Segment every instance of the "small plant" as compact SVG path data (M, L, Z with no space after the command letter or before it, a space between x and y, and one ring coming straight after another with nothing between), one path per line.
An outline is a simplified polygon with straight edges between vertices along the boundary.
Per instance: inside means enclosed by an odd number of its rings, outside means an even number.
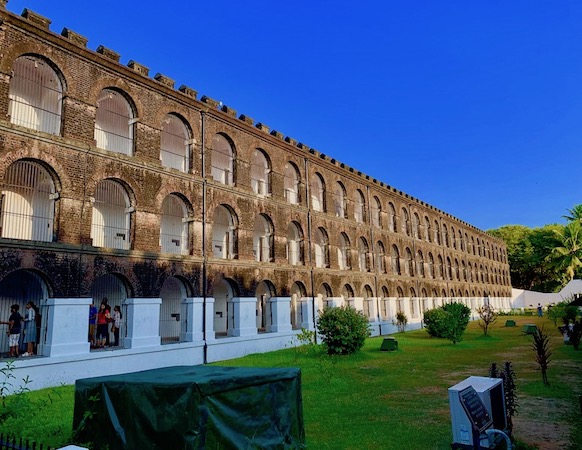
M491 327L497 320L499 315L488 303L476 309L479 316L479 320L478 324L482 329L485 336L487 336Z
M22 379L22 384L14 391L14 382L16 378L13 372L15 369L14 360L9 359L5 362L4 366L0 368L0 374L3 378L0 382L0 399L2 408L0 410L0 423L4 422L7 418L15 417L20 413L26 413L26 409L31 406L23 394L31 390L27 387L31 382L28 375Z
M513 423L512 418L515 414L517 410L517 401L515 377L515 373L511 362L505 362L502 370L499 371L495 362L490 365L489 376L491 378L500 378L503 380L504 394L504 399L506 410L506 418L508 435L511 435L513 428Z
M322 337L323 344L327 355L346 355L354 353L361 349L365 343L365 339L370 335L368 319L360 312L349 306L326 308L319 317L317 321L317 328Z
M396 315L396 322L398 329L399 332L404 332L407 324L408 323L408 319L405 313L401 311L398 311Z
M533 335L533 349L535 353L535 359L540 367L542 374L542 379L545 386L550 386L547 375L547 371L552 353L550 345L550 337L544 327L536 326L536 330Z

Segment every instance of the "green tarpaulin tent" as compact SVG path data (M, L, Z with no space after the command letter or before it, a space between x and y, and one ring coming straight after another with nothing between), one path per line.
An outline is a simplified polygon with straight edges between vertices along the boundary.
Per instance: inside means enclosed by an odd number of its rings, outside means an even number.
M300 370L295 368L256 368L197 366L178 366L127 374L78 380L76 384L74 418L75 439L77 443L91 443L93 448L124 449L301 449L306 448L303 420Z

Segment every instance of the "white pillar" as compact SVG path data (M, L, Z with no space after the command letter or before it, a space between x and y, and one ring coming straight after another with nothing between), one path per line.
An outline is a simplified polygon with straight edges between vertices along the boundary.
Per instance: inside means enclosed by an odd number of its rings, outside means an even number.
M47 322L48 325L45 345L43 347L43 356L55 356L89 354L90 349L90 344L88 340L89 320L89 307L92 302L91 298L50 298L45 302L48 307Z
M314 297L301 297L298 302L301 313L301 320L300 325L301 327L310 331L315 331L315 320L313 312L313 307Z
M187 342L203 341L204 337L204 325L203 321L204 309L204 298L199 297L197 298L185 298L182 303L183 328L181 332L181 340ZM213 329L214 307L214 298L206 298L206 339L211 340L215 338L215 333Z
M291 297L271 297L269 300L271 316L271 323L267 330L271 332L282 332L291 331L292 329L290 317L291 311Z
M124 346L127 348L137 348L157 346L161 346L160 327L159 319L160 317L160 307L162 302L161 298L129 298L124 302L127 306L127 336L124 340Z
M229 327L229 336L250 336L258 334L256 323L256 309L257 299L254 297L234 297L228 301L233 312L232 319L233 323Z

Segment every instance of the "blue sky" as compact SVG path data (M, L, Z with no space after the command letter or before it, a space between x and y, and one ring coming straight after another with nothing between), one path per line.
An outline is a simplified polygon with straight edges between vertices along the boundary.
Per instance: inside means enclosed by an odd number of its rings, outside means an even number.
M132 59L150 68L150 76L161 73L199 91L276 130L480 228L489 229L508 224L521 224L532 227L562 222L567 209L582 202L582 26L582 1L419 1L363 0L359 2L310 0L278 1L121 1L9 0L7 9L19 15L25 7L52 20L51 30L59 34L64 26L87 37L91 50L103 45L121 54L122 65Z

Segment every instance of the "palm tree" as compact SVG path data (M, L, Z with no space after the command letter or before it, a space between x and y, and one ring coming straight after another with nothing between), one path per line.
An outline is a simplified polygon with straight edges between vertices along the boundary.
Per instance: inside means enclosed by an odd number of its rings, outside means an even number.
M574 277L577 269L582 267L582 222L579 220L575 220L563 227L555 230L556 236L558 240L558 245L552 251L550 255L551 262L558 272L567 276L570 282Z
M561 217L564 218L570 222L571 222L575 221L582 222L582 204L577 204L579 205L576 205L571 209L566 210L568 211L569 215L565 215Z

